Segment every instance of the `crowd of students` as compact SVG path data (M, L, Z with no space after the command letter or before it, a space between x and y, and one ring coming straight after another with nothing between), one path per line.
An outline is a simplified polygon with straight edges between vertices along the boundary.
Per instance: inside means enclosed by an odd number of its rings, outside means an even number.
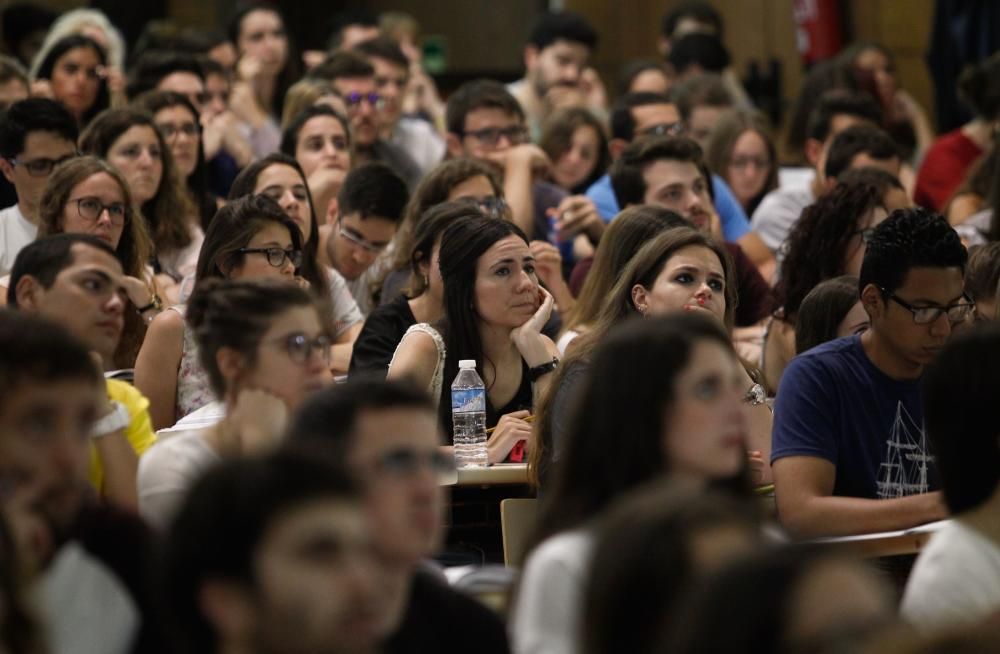
M525 76L514 83L472 79L443 97L422 67L418 24L406 14L340 14L326 51L298 52L274 4L241 4L224 33L151 24L130 53L112 22L97 10L73 10L41 29L38 50L0 58L0 165L10 206L0 211L0 521L0 649L14 653L217 652L659 652L992 651L1000 645L1000 445L992 399L1000 380L1000 165L1000 52L970 67L956 83L975 118L938 138L924 111L899 84L889 50L863 42L810 69L781 145L730 67L721 18L707 2L685 1L666 14L656 59L633 62L608 86L589 64L599 32L573 11L542 14L524 47ZM449 586L440 564L447 523L446 487L455 478L450 384L467 358L485 382L488 461L524 463L539 509L503 614ZM863 561L823 545L822 538L904 530L930 523L934 535L920 556Z

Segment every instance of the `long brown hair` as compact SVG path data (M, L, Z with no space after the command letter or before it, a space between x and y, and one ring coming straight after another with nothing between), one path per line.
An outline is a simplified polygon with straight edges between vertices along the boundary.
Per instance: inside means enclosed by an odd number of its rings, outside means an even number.
M690 227L685 226L673 228L661 233L639 250L625 268L610 292L589 332L572 343L537 409L533 429L533 440L529 465L529 480L538 486L544 481L552 460L553 420L553 399L568 373L574 369L578 363L589 362L594 351L614 327L640 315L632 297L632 289L638 284L650 288L668 261L678 250L690 246L703 246L713 251L721 263L725 279L725 306L724 327L729 332L733 327L737 298L735 265L725 247L712 238Z
M705 149L705 162L711 171L728 181L728 169L731 162L733 150L738 139L746 132L751 131L755 132L764 140L770 161L770 167L762 189L750 202L747 210L748 216L766 194L778 187L778 162L776 148L766 119L762 113L743 110L728 110L720 117L712 131Z

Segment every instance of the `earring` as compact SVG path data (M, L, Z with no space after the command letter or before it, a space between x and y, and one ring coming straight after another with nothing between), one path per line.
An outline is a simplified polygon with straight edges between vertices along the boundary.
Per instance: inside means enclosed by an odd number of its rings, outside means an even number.
M429 276L425 273L422 277L423 284L425 287L430 285L429 284Z

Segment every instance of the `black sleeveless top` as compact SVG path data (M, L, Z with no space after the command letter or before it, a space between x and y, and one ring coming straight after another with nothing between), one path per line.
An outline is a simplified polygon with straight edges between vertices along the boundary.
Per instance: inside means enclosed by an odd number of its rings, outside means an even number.
M509 413L522 410L533 411L533 386L530 380L529 367L522 357L522 377L521 382L513 398L505 405L499 409L495 409L489 399L488 393L486 400L486 426L488 430L496 427L501 417ZM523 441L516 444L508 456L507 461L520 462L524 460L524 445Z

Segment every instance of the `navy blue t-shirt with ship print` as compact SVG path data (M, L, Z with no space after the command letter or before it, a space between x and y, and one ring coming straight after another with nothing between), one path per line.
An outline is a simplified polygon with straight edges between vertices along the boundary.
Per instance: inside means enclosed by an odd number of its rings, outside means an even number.
M888 499L936 490L939 486L936 469L924 431L919 380L898 381L887 376L873 364L863 350L859 336L849 336L820 345L794 358L782 376L775 405L771 462L790 456L813 456L830 461L837 467L833 495L877 499Z

